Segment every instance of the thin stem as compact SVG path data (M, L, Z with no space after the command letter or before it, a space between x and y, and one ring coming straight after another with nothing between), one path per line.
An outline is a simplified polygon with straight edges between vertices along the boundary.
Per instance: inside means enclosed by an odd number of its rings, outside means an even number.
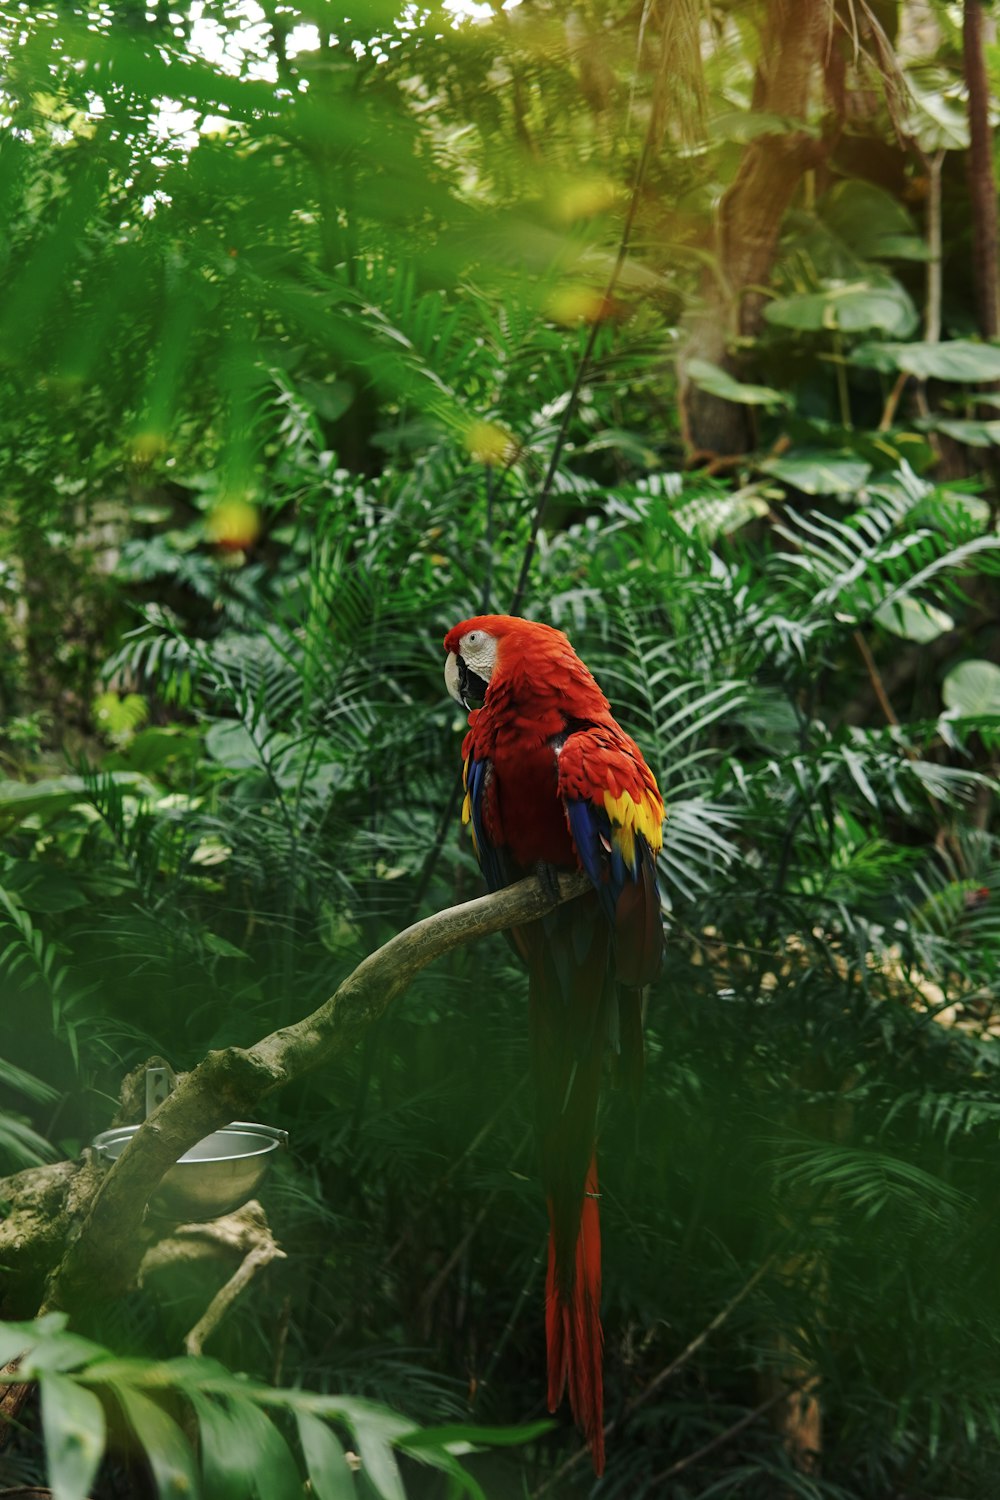
M477 1392L488 1386L508 1341L513 1333L522 1309L533 1291L541 1270L546 1261L549 1233L546 1229L538 1250L533 1258L531 1268L512 1308L481 1380L477 1382Z
M861 630L857 628L852 635L864 662L876 698L887 722L897 729L900 723L887 692L881 675L870 648ZM946 832L946 820L941 802L928 789L927 794L928 804L939 822L941 834ZM912 764L921 761L921 755L913 746L901 743L902 753ZM956 859L960 865L964 864L964 856L957 841L955 847Z
M794 1386L777 1391L755 1407L727 1429L690 1454L679 1460L666 1470L654 1476L650 1483L658 1486L678 1475L727 1443L768 1411L795 1393L802 1386Z
M604 1425L604 1437L608 1437L620 1423L646 1402L693 1357L706 1341L727 1319L758 1283L773 1264L775 1257L773 1252L755 1271L739 1290L702 1331L691 1340L668 1365L656 1375L640 1393L626 1404L620 1418L611 1420ZM555 1485L583 1459L589 1456L589 1446L579 1449L565 1461L555 1473L533 1493L532 1500L536 1500Z
M494 1202L501 1190L499 1186L492 1190L483 1203L471 1224L456 1245L442 1267L425 1289L417 1305L421 1310L431 1308L451 1274L481 1226ZM511 1165L520 1159L531 1138L530 1127L523 1135L511 1159Z
M889 430L895 418L896 411L906 385L910 377L909 372L900 371L886 400L878 428L878 432L885 432Z
M885 718L890 725L898 727L900 722L889 699L880 673L869 646L861 630L857 628L853 633L853 638L865 664L874 693Z
M381 1270L386 1271L409 1240L414 1226L450 1182L461 1165L476 1152L525 1085L526 1079L522 1078L513 1087L490 1117L429 1191L424 1202L416 1208L404 1231L390 1248L381 1262Z
M838 396L838 401L841 424L848 430L853 428L845 357L843 351L843 340L839 332L834 336L834 356L833 360Z
M933 153L923 153L924 164L928 175L927 216L927 253L925 320L925 340L929 343L939 343L941 330L942 276L942 221L941 176L946 151L941 149Z

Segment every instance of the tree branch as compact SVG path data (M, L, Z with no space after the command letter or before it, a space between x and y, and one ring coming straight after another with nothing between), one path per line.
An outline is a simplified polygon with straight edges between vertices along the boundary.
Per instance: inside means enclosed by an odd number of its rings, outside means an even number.
M582 895L591 885L584 874L561 875L555 901L533 876L501 891L445 910L412 925L364 960L321 1007L298 1023L277 1030L246 1049L234 1047L209 1053L200 1065L180 1079L175 1089L141 1128L101 1182L78 1231L50 1279L43 1310L59 1307L70 1311L90 1299L116 1295L133 1284L144 1248L140 1231L148 1199L169 1167L203 1136L234 1119L252 1118L258 1103L270 1093L352 1047L424 967L438 957L478 937L539 918L560 903Z

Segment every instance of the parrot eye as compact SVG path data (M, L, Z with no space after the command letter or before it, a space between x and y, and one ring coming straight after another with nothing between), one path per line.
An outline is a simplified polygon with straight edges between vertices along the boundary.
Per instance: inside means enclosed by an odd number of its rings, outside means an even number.
M473 647L477 646L482 639L481 632L474 630L467 635L466 640L466 644Z

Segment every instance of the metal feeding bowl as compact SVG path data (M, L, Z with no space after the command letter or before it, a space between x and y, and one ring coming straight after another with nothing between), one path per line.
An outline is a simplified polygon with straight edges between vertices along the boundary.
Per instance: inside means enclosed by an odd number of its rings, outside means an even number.
M205 1221L232 1211L250 1200L258 1189L277 1150L287 1146L287 1132L264 1124L236 1121L207 1135L180 1157L164 1176L150 1202L150 1209L158 1215L184 1221ZM100 1159L110 1165L118 1158L126 1145L141 1127L133 1125L109 1129L95 1137L91 1145Z

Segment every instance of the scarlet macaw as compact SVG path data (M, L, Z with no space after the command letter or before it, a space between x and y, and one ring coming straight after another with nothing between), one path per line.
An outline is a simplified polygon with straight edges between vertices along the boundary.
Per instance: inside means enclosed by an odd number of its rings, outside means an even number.
M470 711L463 751L466 794L462 813L489 889L494 891L536 871L584 870L595 890L510 934L529 972L529 1024L536 1089L536 1132L550 1221L546 1309L549 1410L555 1411L568 1384L572 1413L590 1445L596 1474L604 1468L599 1214L595 1149L596 1115L603 1054L610 1043L622 1075L635 1091L642 1075L641 989L658 974L664 945L654 861L661 844L663 799L636 743L616 724L604 695L562 631L512 616L482 615L457 624L445 637L447 691Z

